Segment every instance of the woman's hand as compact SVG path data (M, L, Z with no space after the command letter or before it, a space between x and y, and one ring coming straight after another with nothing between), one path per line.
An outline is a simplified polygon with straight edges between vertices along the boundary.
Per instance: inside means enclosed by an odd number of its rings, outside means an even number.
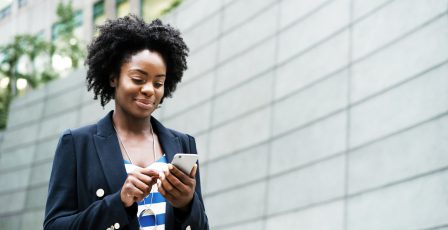
M197 167L197 165L195 165L189 175L186 174L171 164L168 164L168 170L163 173L161 173L159 177L161 179L157 182L158 186L158 190L166 199L173 207L178 208L184 211L187 211L188 204L190 203L193 197L195 189L196 182L195 178Z
M151 191L152 185L156 183L158 178L159 178L159 174L156 170L144 168L139 168L128 174L125 182L121 190L120 196L123 203L126 208L131 206L135 202L140 201L147 197Z

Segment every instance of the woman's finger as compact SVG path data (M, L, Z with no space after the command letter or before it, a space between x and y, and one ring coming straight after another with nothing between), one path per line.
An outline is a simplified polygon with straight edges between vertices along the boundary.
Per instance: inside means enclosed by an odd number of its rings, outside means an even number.
M169 171L169 172L175 176L179 180L184 184L191 186L192 185L192 181L190 177L173 165L171 164L168 165Z
M161 185L166 192L170 194L174 197L176 197L181 196L181 192L175 187L173 186L167 178L171 176L172 178L172 175L167 175L169 176L166 176L165 180L161 180Z
M193 167L191 173L190 171L190 176L191 178L195 178L197 170L198 165L196 163Z
M177 190L181 192L179 193L184 193L188 192L189 188L189 187L177 178L174 174L170 173L166 176L166 179L164 180L167 180L171 186L175 188Z
M158 176L159 176L157 172L157 174L156 177L152 177L139 171L137 171L133 173L133 176L144 183L150 186L152 186L153 185L155 180L157 180Z
M149 177L154 178L158 178L159 176L159 172L153 169L143 168L142 167L139 171L143 174Z
M136 177L132 177L128 179L130 180L130 181L134 186L134 187L141 191L143 194L141 195L145 195L149 194L152 186L151 181L153 180L149 179L149 182L145 182ZM138 195L140 195L139 193Z
M175 199L174 197L163 188L162 183L163 182L159 181L157 183L158 188L158 192L164 197L165 197L165 199L171 203L173 203Z

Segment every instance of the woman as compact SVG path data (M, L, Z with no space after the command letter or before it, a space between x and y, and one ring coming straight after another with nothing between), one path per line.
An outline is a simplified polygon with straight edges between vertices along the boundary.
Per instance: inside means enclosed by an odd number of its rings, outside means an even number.
M201 193L199 170L196 165L188 175L169 164L176 153L196 153L195 141L193 137L166 128L155 119L151 115L165 97L171 96L187 67L186 60L188 49L178 31L158 20L148 24L136 16L128 16L123 18L107 21L105 25L100 27L100 34L89 47L86 63L88 67L87 78L88 90L94 89L95 99L100 98L102 107L114 98L116 108L95 124L64 132L57 147L50 180L44 225L44 229L153 229L209 229L203 203Z

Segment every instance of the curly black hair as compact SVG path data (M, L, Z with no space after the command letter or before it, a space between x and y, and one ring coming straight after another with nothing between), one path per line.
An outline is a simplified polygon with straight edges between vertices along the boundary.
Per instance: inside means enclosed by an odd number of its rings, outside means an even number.
M111 78L118 78L120 71L122 65L127 62L132 55L137 53L142 50L146 49L160 53L165 62L167 68L166 79L164 86L164 94L161 103L165 97L171 97L176 88L177 84L182 80L183 73L187 68L186 58L188 55L189 50L182 38L180 32L172 27L168 24L164 24L158 19L154 20L149 24L137 16L133 15L129 15L122 18L107 20L105 24L99 27L99 34L88 47L88 55L85 64L88 68L86 78L88 91L93 89L95 101L99 96L103 108L114 96L114 89L109 83Z

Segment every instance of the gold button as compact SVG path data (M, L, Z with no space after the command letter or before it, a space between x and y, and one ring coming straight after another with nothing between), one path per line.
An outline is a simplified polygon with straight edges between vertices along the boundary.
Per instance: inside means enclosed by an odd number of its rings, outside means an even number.
M115 229L119 229L120 228L120 224L119 223L115 223L114 225Z
M100 188L100 190L99 188L96 192L97 197L101 198L102 197L103 197L105 192L104 191L104 190Z

